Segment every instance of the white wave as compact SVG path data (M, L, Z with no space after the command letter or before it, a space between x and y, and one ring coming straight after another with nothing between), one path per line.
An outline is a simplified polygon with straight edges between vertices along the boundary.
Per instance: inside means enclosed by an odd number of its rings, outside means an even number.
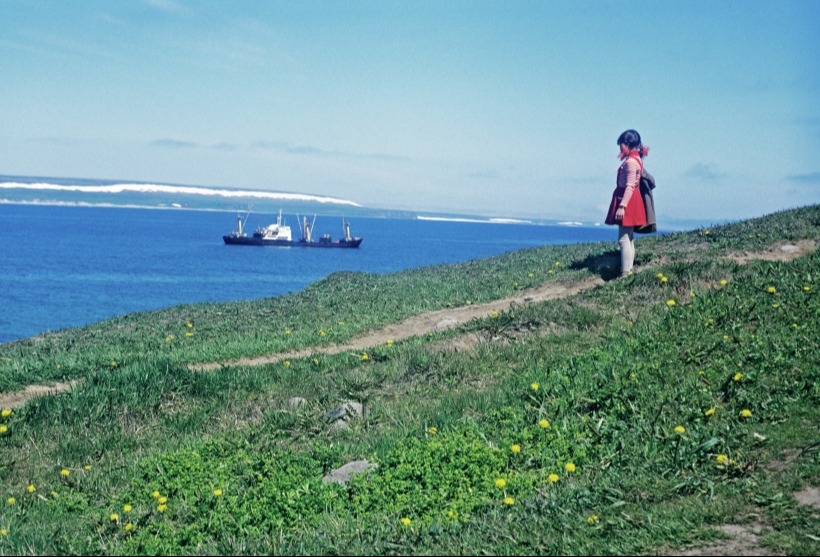
M453 222L482 223L503 224L531 224L531 221L521 220L517 219L501 218L480 219L461 217L437 217L417 215L415 218L419 220Z
M176 186L156 184L131 184L127 183L104 185L63 185L47 183L31 183L5 182L0 184L0 189L15 189L65 191L70 191L88 193L121 193L125 192L181 194L209 196L218 196L232 198L249 198L283 200L309 201L323 203L357 206L362 206L352 201L337 198L305 194L247 190L218 189L186 186Z
M489 218L489 222L495 223L510 224L532 224L532 222L528 220L517 219L509 218Z
M578 221L566 221L562 222L558 222L557 224L559 225L566 226L583 226L583 223Z

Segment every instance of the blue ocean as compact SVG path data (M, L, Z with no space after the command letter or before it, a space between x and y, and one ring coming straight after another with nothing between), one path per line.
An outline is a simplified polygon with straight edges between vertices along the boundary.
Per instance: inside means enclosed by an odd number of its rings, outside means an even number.
M464 261L540 245L615 240L611 227L486 222L454 219L424 219L397 217L347 216L352 235L365 238L359 249L313 249L225 245L221 237L235 228L237 213L224 210L40 204L0 203L0 342L7 342L57 330L90 324L119 315L190 303L234 301L278 296L295 291L338 271L357 271L382 274L431 265ZM314 232L338 238L342 232L341 217L317 215ZM274 211L248 215L247 231L277 220ZM286 222L299 234L296 215L283 213Z

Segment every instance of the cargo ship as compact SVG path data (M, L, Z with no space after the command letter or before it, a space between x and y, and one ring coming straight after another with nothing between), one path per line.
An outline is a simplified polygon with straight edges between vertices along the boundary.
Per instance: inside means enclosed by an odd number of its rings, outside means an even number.
M316 239L312 236L316 217L310 223L306 217L302 217L300 224L300 238L293 240L291 227L284 224L281 209L278 214L276 222L264 227L258 227L249 237L244 229L247 222L247 214L243 222L242 214L238 216L236 229L223 237L224 243L230 245L272 246L285 247L309 247L332 248L358 248L364 238L351 236L349 222L342 219L343 234L339 239L333 239L328 233Z

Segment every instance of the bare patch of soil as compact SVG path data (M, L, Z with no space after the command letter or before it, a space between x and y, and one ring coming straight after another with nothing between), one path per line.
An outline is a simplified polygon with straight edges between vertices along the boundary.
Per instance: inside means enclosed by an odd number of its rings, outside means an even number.
M9 409L19 407L23 405L30 399L34 397L64 392L72 388L78 381L71 381L69 382L57 382L49 384L35 385L30 385L21 391L0 394L0 408Z
M752 260L777 261L786 262L807 254L816 250L816 241L812 240L801 240L795 243L780 243L765 251L749 253L750 252L734 253L729 256L732 260L739 264L745 264Z
M752 556L779 555L767 551L759 545L758 536L762 530L761 526L755 524L746 526L730 524L718 527L718 529L729 537L718 545L679 551L664 552L663 555L674 556Z
M808 487L794 494L795 497L799 504L812 507L815 509L820 509L820 488L816 487Z

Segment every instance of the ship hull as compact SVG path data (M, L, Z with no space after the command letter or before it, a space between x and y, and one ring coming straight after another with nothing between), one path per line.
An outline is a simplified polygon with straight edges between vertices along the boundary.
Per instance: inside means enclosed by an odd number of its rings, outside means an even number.
M223 238L224 243L228 245L241 245L271 247L305 247L328 248L358 248L362 241L362 238L352 238L349 240L341 239L333 241L319 240L314 241L270 239L255 237L225 235Z

